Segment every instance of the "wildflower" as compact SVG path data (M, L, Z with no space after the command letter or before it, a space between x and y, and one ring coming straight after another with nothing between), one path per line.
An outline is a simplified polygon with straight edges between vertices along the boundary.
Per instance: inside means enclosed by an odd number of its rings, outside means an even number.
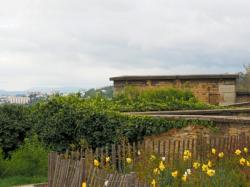
M215 170L209 169L207 171L207 175L211 177L215 175Z
M209 159L207 166L211 168L212 167L212 163Z
M184 153L184 155L190 158L191 158L192 155L190 151L189 150L185 150Z
M204 164L202 166L202 171L206 172L208 169L208 165Z
M246 159L242 157L239 162L240 162L240 165L245 165L246 161Z
M156 182L154 178L151 183L153 186L154 187L156 186Z
M159 168L162 172L165 168L165 166L162 160L159 165Z
M110 157L106 157L105 160L107 162L111 161L110 160Z
M178 171L177 170L171 173L172 177L176 178L178 175Z
M188 175L191 175L191 169L187 169L187 171L186 171Z
M224 157L224 153L222 152L221 151L218 155L219 158L223 158Z
M247 147L243 147L245 148L243 149L245 153L248 153L248 148Z
M126 162L129 164L133 163L132 162L132 159L130 158L126 158Z
M161 158L163 162L164 161L166 160L166 157L163 157Z
M108 186L109 181L107 179L104 184L105 187Z
M99 161L95 159L94 161L94 165L95 167L99 167L100 163Z
M216 149L214 148L212 148L212 152L211 150L212 154L216 154Z
M190 158L188 156L184 155L183 158L184 161L186 161Z
M193 164L193 168L196 169L198 169L200 167L200 163L198 162L194 162Z
M182 176L182 181L186 182L187 180L187 176L185 175Z
M153 161L157 158L156 157L155 155L151 155L150 160Z
M137 153L139 157L141 154L140 150L139 149Z
M160 170L157 168L156 167L153 171L153 172L155 175L159 175L160 174Z
M246 164L249 168L250 166L250 162L248 161L247 160Z
M236 155L240 155L241 153L241 152L238 148L235 152Z

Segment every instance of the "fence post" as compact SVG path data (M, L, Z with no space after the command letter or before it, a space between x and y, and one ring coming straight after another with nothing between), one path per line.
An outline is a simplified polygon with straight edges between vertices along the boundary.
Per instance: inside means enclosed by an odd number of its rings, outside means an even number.
M81 168L80 173L81 173L80 180L80 184L81 182L80 186L82 186L82 184L87 182L86 177L86 167L85 158L81 158L80 165Z
M126 187L134 187L135 186L136 178L136 173L134 172L130 172L132 173L128 174L127 181L128 186Z

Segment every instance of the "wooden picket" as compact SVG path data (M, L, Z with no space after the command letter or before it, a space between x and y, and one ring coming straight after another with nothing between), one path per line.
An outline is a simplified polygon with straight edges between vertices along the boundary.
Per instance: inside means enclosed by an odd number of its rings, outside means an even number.
M86 182L87 186L96 187L101 187L105 186L105 181L108 181L107 187L149 187L150 185L141 181L137 178L135 173L124 173L125 166L127 157L132 157L133 159L132 168L137 161L137 157L139 157L139 152L149 152L166 158L166 162L171 164L174 160L182 157L184 150L189 150L192 154L193 159L202 161L211 150L212 148L216 148L218 152L222 151L229 156L233 153L235 149L242 149L250 146L250 137L246 137L244 133L239 136L221 137L212 137L208 138L204 137L199 137L195 139L175 140L154 141L140 142L135 142L131 144L123 142L121 144L115 145L115 144L110 147L92 149L81 150L81 157L78 159L69 158L65 159L63 155L59 155L56 153L50 153L48 163L49 163L48 172L49 173L48 180L48 187L81 187L82 183ZM109 172L103 169L100 169L93 166L93 159L98 159L100 162L100 168L105 167L105 158L110 156L110 161L112 165L113 172Z

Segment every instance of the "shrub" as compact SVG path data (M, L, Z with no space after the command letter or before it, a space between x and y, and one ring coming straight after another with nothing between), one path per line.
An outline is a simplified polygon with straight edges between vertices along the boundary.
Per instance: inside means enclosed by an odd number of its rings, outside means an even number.
M7 104L5 105L0 105L0 146L2 149L5 156L9 155L11 151L12 151L19 147L22 143L24 139L27 135L29 132L31 128L31 126L28 119L29 119L29 110L27 106L19 105L13 105Z
M43 144L39 141L37 136L33 136L24 140L24 144L20 147L14 152L12 154L11 158L7 160L2 161L4 167L2 175L5 176L47 176L47 168L48 162L47 164L48 151Z
M191 91L187 90L171 89L163 87L150 87L145 88L129 87L125 87L122 91L118 92L114 99L120 106L120 111L148 111L153 110L157 111L164 110L169 110L192 109L200 109L211 108L212 106L199 102L192 93Z
M72 143L77 144L84 137L92 147L97 147L118 142L123 137L125 137L132 141L140 140L146 135L156 134L174 128L180 128L186 126L191 122L193 124L198 124L209 125L209 123L199 121L171 120L142 116L135 116L125 115L114 111L115 106L111 105L110 101L103 98L88 99L84 99L77 96L71 96L65 97L55 96L46 101L38 103L32 111L32 115L34 130L47 145L52 145L58 151L62 151L68 148L68 145Z

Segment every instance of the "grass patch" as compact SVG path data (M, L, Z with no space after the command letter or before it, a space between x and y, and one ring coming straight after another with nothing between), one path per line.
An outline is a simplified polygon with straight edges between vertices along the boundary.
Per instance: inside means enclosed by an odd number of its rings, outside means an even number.
M16 185L35 184L33 183L43 183L47 182L47 177L36 177L38 176L30 177L18 176L14 176L12 177L8 177L1 179L0 180L0 187L8 187Z

